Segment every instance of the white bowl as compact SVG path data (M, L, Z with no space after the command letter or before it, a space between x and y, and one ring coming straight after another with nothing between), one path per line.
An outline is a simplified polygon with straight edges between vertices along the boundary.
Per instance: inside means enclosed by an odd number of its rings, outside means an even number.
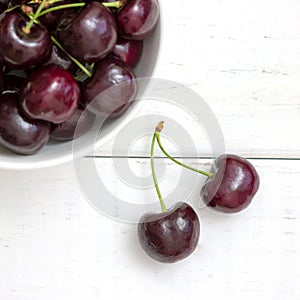
M73 159L72 145L72 141L66 142L57 142L50 140L45 147L35 154L30 156L25 156L16 154L5 148L0 145L0 169L21 170L25 170L49 167L65 163ZM162 8L160 4L160 21L152 35L145 40L143 52L141 60L135 71L138 78L145 77L154 77L156 67L159 63L159 54L161 47L161 43L162 21L163 17L161 12ZM134 118L143 105L143 101L134 101L130 108L121 116L104 124L101 129L101 135L95 142L95 148L100 148L113 138L124 126ZM82 146L78 147L78 143L76 143L77 151L77 155L83 156L89 154L90 146L85 144L83 138ZM138 98L142 96L145 91L145 86L139 87Z

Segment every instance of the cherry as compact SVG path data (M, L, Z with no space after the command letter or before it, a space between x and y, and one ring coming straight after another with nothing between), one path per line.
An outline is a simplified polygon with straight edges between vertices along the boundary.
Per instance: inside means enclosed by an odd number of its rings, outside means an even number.
M78 59L85 62L90 63L98 61L108 55L113 49L117 40L116 24L113 16L107 8L101 4L93 1L86 4L79 14L70 16L63 17L57 28L57 35L64 48L72 55Z
M54 126L52 131L51 132L51 138L62 141L73 140L71 139L77 138L81 136L90 130L93 124L96 116L87 110L82 109L84 108L78 108L74 113L68 120L61 124L56 125ZM77 126L79 126L77 131L76 132L76 136L74 136L75 132Z
M140 223L138 225L138 236L140 244L146 253L154 260L164 263L173 263L188 257L197 248L200 232L200 224L196 213L188 203L179 202L166 212L158 214L146 214L140 219Z
M80 96L80 90L78 84L70 73L62 69L54 67L37 70L30 75L20 97L20 102L25 113L30 117L34 119L39 119L49 121L56 124L61 123L70 118L75 111L79 102Z
M251 163L245 159L236 155L228 154L224 154L217 158L213 166L211 171L214 175L213 177L208 179L201 191L201 197L208 206L219 211L229 213L239 212L248 206L251 202L259 187L259 177L255 169Z
M27 119L27 117L23 115L18 105L17 93L7 93L0 96L0 144L17 153L27 155L34 154L45 145L49 137L50 126L48 122Z
M259 187L259 176L253 165L248 161L240 156L229 154L225 154L218 157L212 167L211 172L207 172L193 168L178 161L171 156L164 148L160 140L160 134L159 131L156 135L157 142L160 148L165 155L174 162L181 166L208 177L206 182L201 191L201 196L204 202L210 207L219 211L229 213L239 212L247 207L251 202ZM160 122L160 128L163 129L163 122Z
M122 10L118 13L117 18L118 27L120 31L122 36L129 39L141 40L151 34L155 27L158 21L159 17L159 6L157 0L131 0L124 6Z
M81 83L83 98L81 103L96 113L100 113L112 118L122 115L128 108L137 94L137 82L132 69L136 66L141 56L144 42L137 35L132 41L117 35L117 26L116 21L117 15L125 5L129 7L130 2L139 3L134 0L108 0L101 2L87 0L83 2L75 3L71 0L50 1L46 0L37 1L21 0L0 0L0 12L4 10L0 17L0 92L3 97L11 97L19 101L17 106L21 116L33 122L52 123L52 138L59 140L68 140L74 138L74 132L77 122L93 121L95 116L89 112L86 118L82 115L83 108L78 108L80 93L79 86L71 74L76 74L76 79L81 80L85 76L89 77L87 81ZM145 20L148 21L142 26L148 32L145 36L152 30L149 22L154 19L156 9L158 9L157 0L149 0L148 4L141 1L138 8L143 10L136 20L140 27ZM88 122L82 126L84 133L90 127ZM80 67L81 73L77 72Z
M60 9L62 10L58 10L51 12L50 12L39 17L39 21L48 29L51 30L56 28L57 24L60 20L61 17L69 11L71 10L69 9ZM58 2L56 2L47 6L47 9L60 5L62 5L72 2L69 0L62 0Z
M187 257L193 253L198 244L200 232L200 223L197 215L193 208L189 204L182 202L177 202L174 206L167 210L159 189L155 172L154 163L154 146L157 134L162 130L161 123L159 123L153 136L151 146L151 166L153 179L155 186L161 205L162 213L149 213L142 216L138 225L138 236L141 247L143 248L146 254L155 260L164 263L171 263L179 261Z
M110 117L110 118L119 116L126 110L135 97L137 92L137 82L134 73L121 61L112 58L108 58L101 61L95 65L94 73L92 77L82 84L82 99L85 105L91 104L88 106L94 113L103 113Z
M52 48L51 53L48 57L41 65L42 66L56 66L68 71L71 73L75 73L78 68L74 62L72 62L70 58L61 50L55 45L52 45Z
M51 41L47 30L43 25L33 24L30 29L30 32L26 33L24 31L25 26L28 24L28 20L25 16L13 11L14 12L3 13L0 17L0 60L3 65L19 69L32 67L42 62L49 54L51 50Z
M113 52L109 55L111 56L118 59L122 60L122 61L133 69L137 64L139 61L142 54L143 48L143 41L141 40L130 40L122 38L119 38L115 46Z

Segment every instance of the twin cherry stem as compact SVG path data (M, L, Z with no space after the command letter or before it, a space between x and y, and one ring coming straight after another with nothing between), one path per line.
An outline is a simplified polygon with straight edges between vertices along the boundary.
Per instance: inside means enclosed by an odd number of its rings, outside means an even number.
M54 44L67 55L70 59L71 60L89 77L93 76L89 69L85 67L82 63L67 52L59 42L54 36L51 36L51 39Z
M212 173L197 169L180 162L174 158L166 151L161 142L160 137L160 132L162 131L164 122L160 121L157 125L154 133L153 136L151 144L151 151L150 155L151 161L151 167L153 180L156 190L160 203L162 212L167 212L167 209L163 199L159 188L155 171L154 162L154 149L155 141L156 141L161 150L165 155L167 157L172 161L177 164L192 171L196 172L208 177L213 177L214 174Z
M24 33L29 34L32 26L33 26L33 25L37 20L41 13L41 12L45 5L47 0L43 0L36 11L34 15L31 19L29 23L23 28Z
M23 27L23 33L29 34L32 27L34 23L39 23L38 18L51 12L63 9L81 7L85 6L86 3L82 2L83 3L74 3L55 6L42 11L46 6L62 1L63 0L42 0L39 6L34 15L33 15L28 8L28 13L27 11L28 6L22 6L23 11L25 12L30 19L30 21L27 25ZM93 69L93 65L87 67L78 60L68 53L54 36L51 36L51 39L54 44L68 56L70 60L74 62L82 71L86 75L89 77L92 77L91 69ZM120 0L113 2L101 2L101 4L107 7L117 8L118 9L124 6L124 0ZM40 2L34 0L28 3ZM81 76L77 75L75 79L79 79Z
M60 5L52 7L40 13L39 17L51 12L63 9L72 8L81 7L85 6L86 3L82 2L80 3L73 3ZM122 7L122 1L116 1L114 2L102 2L101 4L107 7L113 8L117 8L117 9ZM57 0L56 2L58 2Z

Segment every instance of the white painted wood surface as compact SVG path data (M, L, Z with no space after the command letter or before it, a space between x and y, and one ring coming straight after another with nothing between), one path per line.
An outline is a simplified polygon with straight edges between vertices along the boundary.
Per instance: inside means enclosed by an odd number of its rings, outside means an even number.
M300 300L300 185L300 83L300 2L296 0L218 0L190 2L163 0L164 30L161 59L156 76L185 84L205 99L214 112L222 127L228 152L239 153L248 157L261 157L252 161L261 176L261 187L252 205L243 213L230 217L215 214L205 209L199 209L197 188L189 199L197 209L202 223L202 236L198 251L186 261L173 265L161 265L147 258L138 245L135 225L116 222L100 214L88 204L78 187L71 164L45 170L18 172L0 171L0 300L101 299L206 299L241 299ZM129 163L132 170L141 176L149 174L149 136L134 143L124 138L124 147L115 149L111 143L96 153L103 158L95 158L104 175L107 188L124 195L134 202L147 202L155 198L154 189L141 193L126 190L112 167L111 154L125 156L120 160L127 160L127 156L140 156L146 158L131 158ZM179 116L176 108L169 108L157 103L148 103L139 116L146 115L141 126L147 134L154 128L151 115L174 117L182 123L196 142L197 150L205 155L206 148L202 145L203 135L189 116ZM178 182L181 168L167 163L166 175L161 182L163 194L167 196ZM171 140L165 142L173 154L180 156L196 156L189 145L172 145L175 132L166 124L165 134ZM197 160L188 158L184 162L198 164ZM157 165L165 165L166 161L157 158ZM200 160L205 168L207 160Z
M163 10L163 34L161 59L156 73L157 77L176 81L185 84L200 95L210 106L221 124L228 151L242 153L247 156L294 157L300 155L300 70L299 66L300 56L300 1L293 0L220 0L184 2L177 0L164 0L162 4ZM159 114L177 118L172 107L167 107L161 103L154 102L142 111L140 115ZM199 128L192 122L185 122L186 128L196 140L201 134ZM189 147L184 145L180 155L194 156ZM111 144L100 150L100 155L108 155L111 150ZM153 126L146 116L144 124L146 131L152 130ZM148 154L143 147L136 149L135 154L139 156ZM125 147L118 150L120 155L127 155L129 150Z
M197 297L204 299L283 299L300 300L299 282L300 278L300 208L299 201L300 161L252 160L261 177L261 187L252 205L242 213L231 217L215 214L206 209L198 209L197 192L191 199L192 204L196 207L201 219L202 231L201 241L197 252L188 259L180 263L172 265L165 265L154 262L144 255L138 244L135 225L116 222L98 213L87 203L77 187L71 165L61 166L53 169L15 173L0 171L1 180L0 217L0 299L17 300L54 299L160 299L165 296L169 299L193 299ZM97 164L107 171L106 177L117 191L122 185L113 172L109 172L111 159L97 159ZM131 159L131 164L137 171L150 168L148 159ZM165 195L174 188L174 181L168 177L162 181L162 191ZM171 173L176 177L181 170L176 165L170 164ZM165 164L165 160L157 159L157 164ZM197 161L186 159L185 163L197 163ZM156 194L152 188L153 199Z

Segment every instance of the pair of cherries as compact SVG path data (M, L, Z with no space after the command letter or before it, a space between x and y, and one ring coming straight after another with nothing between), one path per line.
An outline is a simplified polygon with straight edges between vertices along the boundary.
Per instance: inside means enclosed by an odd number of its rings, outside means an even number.
M173 263L181 260L192 254L198 245L200 233L200 223L196 212L187 202L178 202L174 206L167 210L161 195L156 178L153 159L155 142L157 142L163 153L174 162L184 167L209 177L202 188L200 196L205 204L212 209L226 213L235 213L243 210L250 204L259 187L259 176L253 165L247 160L239 156L230 154L223 154L216 159L209 173L207 172L195 169L178 161L169 155L162 145L160 138L160 133L163 128L163 121L157 125L152 141L151 148L151 165L154 182L160 202L162 211L161 213L148 213L142 216L138 225L138 236L140 244L148 256L157 261L164 263Z

